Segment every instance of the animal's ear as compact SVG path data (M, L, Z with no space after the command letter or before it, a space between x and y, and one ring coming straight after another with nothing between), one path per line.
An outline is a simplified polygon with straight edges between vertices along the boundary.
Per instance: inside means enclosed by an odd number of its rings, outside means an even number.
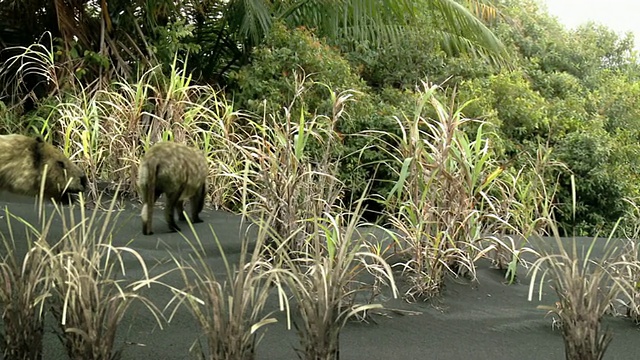
M45 144L43 139L39 136L37 136L34 143L32 153L33 153L33 157L35 168L39 168L43 161L44 155L44 148Z

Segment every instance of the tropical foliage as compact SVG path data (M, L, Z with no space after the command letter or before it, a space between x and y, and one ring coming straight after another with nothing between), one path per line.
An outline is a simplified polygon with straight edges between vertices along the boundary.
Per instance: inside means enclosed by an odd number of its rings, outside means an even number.
M48 226L29 226L28 258L17 257L14 236L4 237L0 273L7 280L0 291L4 325L0 350L7 356L39 356L41 339L45 312L51 311L70 356L87 358L90 350L107 358L117 357L114 334L133 299L141 301L161 325L166 315L140 292L145 286L162 285L172 291L173 312L185 307L204 330L195 354L203 358L252 358L258 341L254 332L276 320L262 311L267 298L275 293L300 337L300 357L333 359L339 352L339 334L349 319L366 319L383 293L395 297L401 290L408 299L430 298L442 292L449 276L474 281L478 259L489 258L511 283L518 281L522 267L533 266L534 281L550 276L562 307L551 311L563 321L565 339L577 358L604 353L609 337L599 327L600 318L618 301L638 321L638 248L632 240L606 253L600 262L559 246L561 252L531 243L530 239L550 234L560 243L565 235L625 234L636 239L640 185L640 71L632 35L621 36L593 22L569 31L533 0L279 0L111 0L0 0L0 82L0 131L39 134L60 146L90 177L89 203L96 205L105 189L134 200L138 158L154 141L173 140L199 147L210 162L208 205L239 213L257 227L258 246L251 248L246 237L238 264L230 264L225 254L225 274L215 274L205 260L204 239L191 240L191 256L171 258L174 268L152 277L135 249L110 245L115 218L58 210L48 218L61 220L65 234L56 239ZM138 281L120 282L118 266L123 255L133 256L146 275ZM597 341L585 341L571 324L591 312L588 325ZM91 284L92 295L77 291L80 278ZM180 274L181 285L162 282L166 274ZM81 321L88 308L98 311L94 323ZM109 332L101 338L82 336L98 329ZM47 258L48 268L28 265ZM409 280L396 289L397 274ZM375 231L385 235L372 240Z
M11 132L28 127L40 129L59 117L63 126L72 108L46 106L74 98L82 88L108 89L115 83L138 83L133 113L127 116L132 127L139 118L182 122L181 98L169 98L176 84L170 75L182 66L187 86L202 85L225 89L226 98L233 99L231 112L239 110L261 116L291 104L301 79L309 89L293 111L310 119L317 114L332 117L330 94L351 90L350 103L335 126L340 136L332 156L340 161L339 179L346 183L345 198L357 199L371 181L373 194L382 195L392 187L394 170L379 164L391 159L359 135L364 131L382 131L398 135L394 117L403 118L401 111L417 101L415 87L423 80L444 84L460 103L474 100L465 107L465 117L484 119L496 127L490 133L495 154L506 167L520 168L523 153L534 154L542 143L550 148L552 160L566 163L568 171L559 180L557 217L565 231L588 233L606 228L629 208L623 198L638 194L638 107L636 103L638 69L631 35L620 36L598 24L587 24L571 31L562 26L534 1L338 1L222 1L12 1L0 1L2 57L2 80L6 82L2 99L8 107L3 128ZM577 196L575 218L569 212L571 175L575 176ZM117 174L135 170L115 164ZM107 131L104 123L95 122L90 127ZM371 202L366 213L380 207Z

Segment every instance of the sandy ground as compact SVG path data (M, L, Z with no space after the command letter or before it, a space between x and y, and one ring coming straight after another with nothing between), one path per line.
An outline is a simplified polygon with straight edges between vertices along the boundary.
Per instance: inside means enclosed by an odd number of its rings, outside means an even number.
M537 305L550 305L556 302L548 287L542 302L527 300L529 278L522 277L517 285L505 285L503 272L491 268L488 263L480 261L478 265L478 282L474 284L448 282L442 297L430 302L408 303L402 299L386 299L383 304L387 309L403 310L407 312L388 311L373 317L370 323L349 323L341 334L340 359L378 359L564 359L564 347L560 332L553 329L551 319L545 317L546 311L537 309ZM186 310L180 310L172 322L160 329L151 315L139 306L134 306L127 314L118 333L118 346L123 348L123 359L158 360L188 359L190 347L202 332ZM154 223L155 235L142 237L138 208L132 206L120 212L113 235L115 245L128 245L140 253L156 273L170 268L169 253L179 257L191 251L181 234L167 233L161 210L156 208ZM240 217L225 212L207 210L201 215L205 223L195 224L195 230L204 243L212 267L222 274L224 268L219 251L211 235L213 228L231 262L237 260L242 236L252 236L241 222ZM277 303L274 296L266 307L280 321L266 327L257 349L257 359L296 359L297 336L294 330L287 330L284 314L277 311ZM608 318L606 322L615 335L604 359L640 359L640 330L625 318ZM0 233L7 236L6 210L33 223L38 222L33 199L0 193ZM44 359L66 359L64 349L54 333L53 319L48 318L46 327ZM161 307L172 297L164 287L153 287L145 294ZM141 273L132 260L127 276L134 278ZM15 238L20 239L24 232L14 223ZM183 235L191 240L195 235L183 225ZM165 281L178 283L176 276Z

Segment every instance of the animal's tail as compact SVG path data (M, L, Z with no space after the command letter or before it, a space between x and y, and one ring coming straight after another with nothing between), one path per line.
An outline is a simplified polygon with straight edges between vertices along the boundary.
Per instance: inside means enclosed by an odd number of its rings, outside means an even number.
M141 214L143 225L143 234L147 235L152 234L152 223L153 209L156 198L156 179L158 174L159 166L158 162L154 159L148 159L148 161L143 161L139 170L139 189L143 205Z
M159 165L156 160L152 158L147 158L149 159L144 159L139 168L138 179L138 185L141 198L143 203L147 203L153 199L153 195L155 191L156 179L158 172Z
M145 194L145 199L143 199L144 202L151 205L155 203L156 197L155 198L156 188L156 180L158 175L159 165L156 161L152 161L148 166L146 170L148 171L147 184L147 190Z

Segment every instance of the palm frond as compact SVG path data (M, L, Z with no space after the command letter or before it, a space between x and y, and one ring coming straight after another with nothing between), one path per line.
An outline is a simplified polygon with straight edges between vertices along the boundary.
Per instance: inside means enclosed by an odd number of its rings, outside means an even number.
M454 0L430 0L425 2L432 10L436 11L442 18L442 23L443 27L440 30L443 48L451 54L456 53L464 53L473 52L485 56L494 63L504 63L508 58L508 54L503 44L492 32L474 13L484 16L495 16L494 12L489 10L486 4L478 1L472 1L472 11Z

